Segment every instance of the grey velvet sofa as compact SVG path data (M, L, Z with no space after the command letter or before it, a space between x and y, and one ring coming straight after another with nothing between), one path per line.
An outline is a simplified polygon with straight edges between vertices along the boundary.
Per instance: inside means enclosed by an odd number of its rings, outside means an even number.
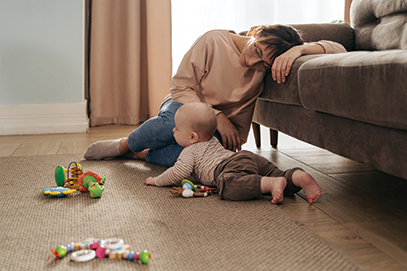
M278 131L282 132L296 138L401 178L407 179L407 0L354 0L351 7L351 26L345 23L339 24L305 24L292 26L301 31L305 41L315 41L323 39L336 41L344 45L348 52L340 54L303 56L295 61L290 75L285 84L277 84L268 75L264 82L264 91L257 99L253 117L253 128L257 146L260 146L259 124L270 128L271 144L276 148Z

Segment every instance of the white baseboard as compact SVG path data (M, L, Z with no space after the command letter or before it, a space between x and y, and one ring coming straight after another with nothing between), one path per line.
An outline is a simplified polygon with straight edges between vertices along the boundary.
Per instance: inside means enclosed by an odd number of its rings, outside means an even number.
M87 105L86 101L82 103L64 104L39 104L17 105L0 105L0 135L16 135L39 134L81 133L88 133L89 121L87 114Z

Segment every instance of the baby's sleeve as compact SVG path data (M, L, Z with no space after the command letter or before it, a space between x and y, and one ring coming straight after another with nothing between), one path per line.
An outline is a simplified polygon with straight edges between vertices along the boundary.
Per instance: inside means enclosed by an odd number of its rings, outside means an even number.
M162 174L155 178L155 186L168 186L177 185L181 184L182 180L190 177L193 172L194 166L194 157L190 147L186 147L181 153L176 163L165 171Z

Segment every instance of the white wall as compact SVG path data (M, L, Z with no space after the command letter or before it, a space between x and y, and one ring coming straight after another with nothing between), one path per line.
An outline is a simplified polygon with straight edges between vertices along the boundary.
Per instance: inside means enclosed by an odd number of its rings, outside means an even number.
M0 135L9 134L26 134L72 132L86 132L88 124L84 94L84 5L83 0L0 0Z
M203 1L193 0L172 0L172 39L173 61L173 74L177 71L178 66L184 55L196 39L210 29L230 29L238 32L246 30L255 25L270 24L328 23L334 20L344 19L344 0L207 0Z

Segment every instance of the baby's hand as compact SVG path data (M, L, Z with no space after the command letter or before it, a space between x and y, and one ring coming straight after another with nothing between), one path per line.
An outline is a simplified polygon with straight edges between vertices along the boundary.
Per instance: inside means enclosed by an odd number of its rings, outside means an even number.
M146 179L144 183L146 185L150 185L155 186L155 179L154 177L150 177Z

